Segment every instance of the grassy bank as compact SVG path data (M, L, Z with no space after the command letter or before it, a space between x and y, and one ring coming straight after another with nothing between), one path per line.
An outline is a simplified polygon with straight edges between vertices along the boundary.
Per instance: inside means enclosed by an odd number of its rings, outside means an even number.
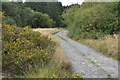
M41 28L37 28L32 30L35 31L42 33L42 35L47 36L53 40L56 44L55 47L55 51L52 56L52 58L48 64L43 68L39 68L37 72L33 72L33 71L30 72L24 76L21 77L25 77L30 78L32 77L37 78L41 77L42 78L79 78L81 77L80 74L74 73L71 71L72 67L71 69L71 65L69 61L69 60L65 54L63 49L60 45L58 41L53 37L53 34L57 33L58 31L59 33L59 29L55 28L43 28L45 29Z
M80 39L79 42L80 42L91 47L100 52L101 52L107 56L112 57L118 60L118 56L120 56L118 53L118 35L110 35L112 36L107 36L103 39Z
M21 77L26 78L69 78L73 77L73 72L72 74L70 67L71 69L71 64L70 66L69 61L65 55L63 50L57 43L56 47L55 52L53 55L51 60L48 64L41 68L41 67L36 71L33 70L29 72L23 76Z
M37 69L37 71L34 70L34 69L29 72L23 76L19 76L22 78L80 78L82 80L82 76L79 76L81 75L77 73L73 73L71 70L71 66L69 60L64 53L64 51L57 42L55 53L53 55L51 60L48 64L41 68L41 67Z

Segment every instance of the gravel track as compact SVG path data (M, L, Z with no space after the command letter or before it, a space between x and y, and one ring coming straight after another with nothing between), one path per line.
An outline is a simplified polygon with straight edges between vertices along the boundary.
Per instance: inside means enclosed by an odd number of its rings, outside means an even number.
M54 34L54 37L58 40L60 44L63 48L65 52L65 53L68 57L71 63L73 72L78 73L80 73L81 74L83 78L118 78L118 61L111 58L103 55L102 53L98 52L93 49L82 44L74 40L73 40L66 36L67 31L61 31L56 34Z

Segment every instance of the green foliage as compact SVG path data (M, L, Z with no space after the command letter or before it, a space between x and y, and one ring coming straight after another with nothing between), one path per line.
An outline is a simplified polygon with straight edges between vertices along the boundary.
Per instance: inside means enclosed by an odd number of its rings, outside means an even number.
M4 22L8 24L16 24L18 26L25 26L29 25L29 26L37 28L35 27L52 27L53 25L53 20L51 19L50 18L47 14L44 14L40 12L35 11L27 7L25 7L25 4L19 2L15 3L11 2L12 3L8 2L10 3L4 2L2 4L2 11L6 13L5 14L6 18L3 19L3 23Z
M11 18L8 16L9 17L4 17L2 20L4 23L12 25L16 25L15 21Z
M70 36L75 38L78 39L81 37L82 38L92 38L96 39L104 37L105 35L109 35L114 34L119 32L120 28L118 25L118 13L117 9L118 3L89 3L85 2L87 3L83 3L80 7L76 5L71 7L64 12L63 17L68 27L69 33Z
M29 7L34 10L40 12L48 14L53 21L54 21L54 27L59 27L64 26L64 23L61 16L62 12L63 12L63 8L61 2L36 2L38 3L34 2L30 3L32 2L27 2L25 3L26 7Z
M48 27L52 27L53 23L53 20L51 19L50 18L47 14L43 14L39 12L33 12L33 14L30 20L32 21L29 21L29 25L33 27L34 28L36 28L40 26L42 28Z
M37 68L37 66L42 67L47 63L50 61L51 57L54 52L54 47L55 43L48 38L49 37L43 36L38 32L34 32L30 29L26 27L27 28L17 28L16 26L12 26L3 24L3 48L2 52L3 62L2 67L3 65L3 73L11 73L11 75L19 75L25 73L31 69L32 68L38 69Z
M19 14L20 12L21 11L25 9L21 9L19 8L21 3L17 4L19 3L14 3L10 2L12 3L8 2L3 2L2 5L2 11L5 12L5 15L8 16L14 20L17 25L18 26L22 26L21 20L22 21L20 18L21 15ZM7 19L6 18L6 20L7 20Z

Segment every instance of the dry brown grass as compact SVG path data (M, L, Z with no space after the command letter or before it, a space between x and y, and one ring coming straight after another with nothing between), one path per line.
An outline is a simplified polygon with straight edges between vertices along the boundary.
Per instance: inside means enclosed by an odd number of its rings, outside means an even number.
M37 31L41 33L43 34L41 35L45 35L51 37L49 38L53 38L52 34L53 34L59 31L59 29L57 28L35 28L37 29L33 29L33 31Z
M65 54L65 53L62 47L58 44L57 43L55 54L54 52L53 58L53 62L54 60L56 64L57 64L62 68L69 69L70 71L71 65L68 58Z
M107 36L106 35L105 39L98 40L92 39L81 39L79 40L80 42L93 48L100 52L101 52L106 55L110 57L112 57L116 59L118 59L118 55L119 57L118 52L118 35L114 35L110 36L111 35Z

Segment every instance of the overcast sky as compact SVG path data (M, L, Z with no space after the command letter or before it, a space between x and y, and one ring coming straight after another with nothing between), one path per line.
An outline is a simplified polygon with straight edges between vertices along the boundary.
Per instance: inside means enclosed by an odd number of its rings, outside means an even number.
M77 3L79 4L83 4L81 3L85 0L59 0L57 1L62 2L62 5L65 6ZM23 2L27 0L22 0Z
M82 4L83 1L85 0L58 0L59 2L62 2L62 4L63 6L67 6L67 5L75 4L75 3ZM43 2L48 0L33 0L33 1L43 1ZM24 3L26 0L22 0ZM12 0L9 0L9 1L12 1ZM14 0L14 1L17 1L17 0ZM32 1L32 0L31 0ZM57 0L56 0L57 1Z
M63 3L61 4L64 6L73 4L78 3L79 4L83 4L81 3L85 0L57 0Z

